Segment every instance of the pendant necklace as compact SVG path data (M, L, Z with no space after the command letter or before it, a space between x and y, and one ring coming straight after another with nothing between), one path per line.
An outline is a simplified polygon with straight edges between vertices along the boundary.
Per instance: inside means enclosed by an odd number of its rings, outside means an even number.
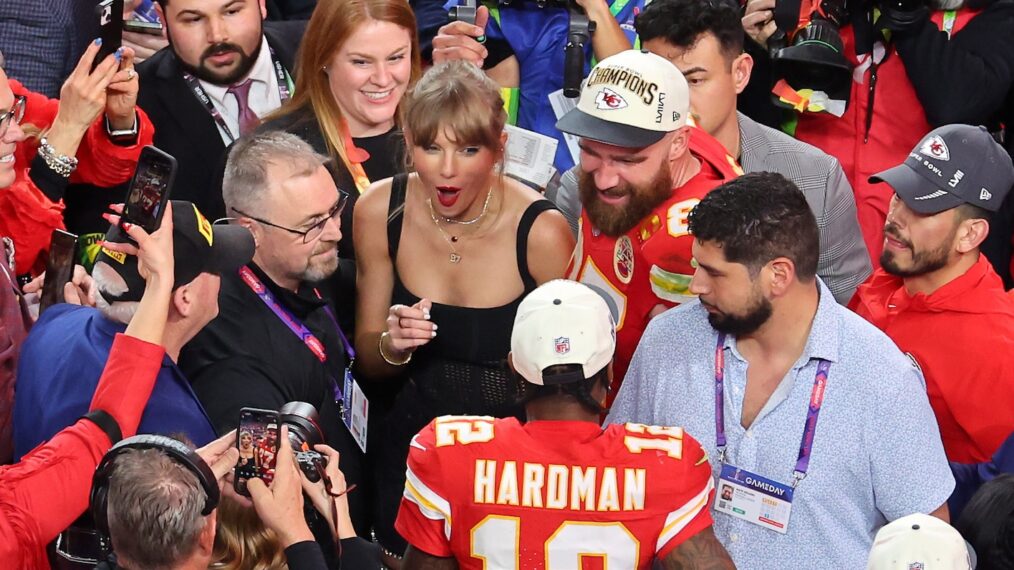
M432 203L432 197L426 200L429 207L431 218L438 230L451 249L449 256L449 261L454 264L460 263L462 257L458 252L455 244L459 241L459 237L455 235L449 235L442 227ZM445 222L461 225L472 225L481 221L487 213L492 193L493 187L491 186L484 203L482 211L478 216L470 220L462 221L440 216Z

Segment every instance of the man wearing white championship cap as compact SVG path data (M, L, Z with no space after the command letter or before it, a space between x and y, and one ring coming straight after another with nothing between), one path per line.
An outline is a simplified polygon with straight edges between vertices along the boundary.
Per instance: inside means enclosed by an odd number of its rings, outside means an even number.
M957 530L945 522L933 516L917 513L900 518L882 527L877 534L868 561L867 570L974 570L976 566L976 557L974 551Z
M521 386L528 420L449 416L436 419L413 439L409 452L406 489L395 528L410 542L402 569L439 569L522 568L533 570L582 567L582 558L598 558L607 568L648 569L656 559L667 568L734 568L733 563L712 532L709 506L714 493L710 465L699 443L679 428L626 424L600 428L599 421L608 388L615 345L614 319L604 298L590 288L571 281L557 280L541 285L520 303L512 334L510 361Z
M721 144L702 130L688 125L689 87L681 72L668 60L645 51L628 50L602 60L592 70L581 93L578 105L560 119L556 128L580 138L579 192L583 208L578 245L568 277L601 288L612 298L619 310L614 388L618 388L638 342L650 318L662 310L694 298L688 287L693 274L691 247L693 240L687 231L687 214L708 191L742 172Z

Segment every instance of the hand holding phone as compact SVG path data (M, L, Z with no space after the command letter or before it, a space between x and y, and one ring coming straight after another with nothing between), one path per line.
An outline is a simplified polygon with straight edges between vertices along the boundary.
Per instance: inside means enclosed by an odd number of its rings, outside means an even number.
M121 223L125 222L137 225L149 233L153 233L160 227L165 208L175 177L177 166L176 160L170 155L152 146L145 146L140 153L136 170L128 188Z
M100 30L99 37L102 41L99 51L96 55L92 65L92 71L103 61L119 49L122 43L124 0L104 0L97 5L96 9Z
M238 494L249 497L247 483L252 478L259 478L266 484L270 484L274 476L279 445L279 417L276 411L247 408L242 408L240 412L240 417L237 438L237 447L240 455L235 468L234 487Z
M64 286L72 280L77 241L78 236L59 229L53 230L46 267L46 272L40 299L39 315L41 315L46 309L55 304L64 302Z

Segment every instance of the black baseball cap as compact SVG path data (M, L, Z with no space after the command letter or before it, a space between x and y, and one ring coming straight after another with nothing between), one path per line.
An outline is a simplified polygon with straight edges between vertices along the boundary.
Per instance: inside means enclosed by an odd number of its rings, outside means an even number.
M253 236L247 228L236 225L212 225L192 202L172 200L173 222L174 274L174 289L189 283L204 272L219 275L236 271L252 259L255 248ZM105 263L121 276L127 285L127 290L119 295L102 294L108 302L123 301L140 301L145 288L145 282L137 271L137 257L114 252L102 247L94 263ZM128 241L126 233L117 225L112 225L106 234L105 241L123 243Z
M984 127L954 124L934 129L921 140L901 164L870 177L870 182L886 182L909 208L918 213L932 215L968 203L993 212L997 211L1014 183L1014 165L1008 153L998 144Z

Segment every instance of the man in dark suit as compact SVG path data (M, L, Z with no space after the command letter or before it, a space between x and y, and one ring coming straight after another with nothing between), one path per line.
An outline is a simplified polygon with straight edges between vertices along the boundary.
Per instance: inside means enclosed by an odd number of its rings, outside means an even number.
M160 17L165 24L170 45L137 67L141 84L138 105L146 111L155 126L154 145L176 157L179 167L171 197L193 202L212 219L227 215L216 180L221 170L226 146L256 125L256 120L270 113L287 100L292 90L292 72L305 22L262 22L267 13L263 0L159 0Z

